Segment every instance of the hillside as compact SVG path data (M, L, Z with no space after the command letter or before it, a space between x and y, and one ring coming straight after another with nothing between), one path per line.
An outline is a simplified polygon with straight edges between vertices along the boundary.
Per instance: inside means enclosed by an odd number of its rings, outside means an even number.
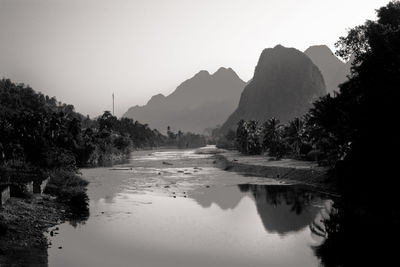
M150 127L155 128L164 133L169 125L172 130L178 130L202 133L206 128L215 126L224 122L237 106L240 96L245 84L231 68L221 68L212 75L206 71L201 71L178 86L174 92L167 96L160 94L153 96L145 106L133 106L122 116L132 118L139 121L148 123Z
M240 99L239 105L222 127L222 131L225 132L230 129L235 129L237 123L241 118L246 120L253 119L262 122L272 117L275 117L283 122L305 114L311 105L312 101L326 93L324 80L322 75L317 66L303 53L293 48L288 48L278 45L277 47L265 49L262 53L255 69L254 76L251 81L245 88Z
M310 57L313 62L320 70L325 80L327 93L333 93L333 91L338 91L338 85L342 83L347 80L347 76L350 72L350 63L345 63L338 59L332 52L328 46L324 45L310 46L304 53Z

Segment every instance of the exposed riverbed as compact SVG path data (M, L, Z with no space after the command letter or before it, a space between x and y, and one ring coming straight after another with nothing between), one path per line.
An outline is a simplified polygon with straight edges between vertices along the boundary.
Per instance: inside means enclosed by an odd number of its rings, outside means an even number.
M327 197L298 185L288 185L272 179L246 176L224 171L216 167L211 154L196 154L194 150L165 150L163 151L143 151L132 153L128 163L106 168L83 169L82 174L90 183L88 187L90 215L86 221L67 222L52 228L54 235L48 237L52 244L48 250L48 266L189 266L319 266L319 260L314 254L312 247L321 243L321 237L313 234L309 227L313 222L318 221L331 202Z

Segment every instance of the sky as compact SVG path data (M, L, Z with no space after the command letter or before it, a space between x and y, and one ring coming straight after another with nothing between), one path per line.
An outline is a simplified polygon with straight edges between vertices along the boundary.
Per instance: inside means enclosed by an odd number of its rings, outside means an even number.
M0 0L0 77L29 85L35 90L56 98L62 102L74 105L77 111L92 117L112 108L112 93L115 92L115 115L120 116L131 106L145 104L151 96L160 93L168 95L181 83L201 70L206 70L213 74L219 67L232 67L245 82L251 78L262 50L280 44L303 51L311 45L327 44L334 51L334 44L340 36L344 36L349 28L362 24L368 19L376 19L375 10L387 4L387 0L200 0L15 0Z

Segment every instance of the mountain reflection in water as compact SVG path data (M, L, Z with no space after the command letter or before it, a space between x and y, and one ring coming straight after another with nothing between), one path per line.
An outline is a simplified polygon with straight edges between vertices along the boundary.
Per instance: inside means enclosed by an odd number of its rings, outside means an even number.
M255 200L257 209L265 228L269 232L276 232L282 235L284 235L290 232L296 232L306 227L314 220L321 209L322 198L318 194L303 187L286 185L272 185L268 186L258 185L243 184L238 186L242 192L251 192Z
M170 267L183 266L194 267L215 266L230 267L255 266L319 266L322 262L312 247L319 245L324 237L314 233L313 229L324 231L318 224L321 213L326 207L329 198L300 185L284 185L272 179L246 176L216 168L210 155L198 155L192 150L168 150L154 152L142 151L133 153L129 163L109 168L100 168L82 169L83 176L90 182L88 188L89 206L78 205L76 216L68 222L58 225L57 235L48 236L52 244L48 250L48 262L41 262L35 266L111 266ZM39 263L29 257L28 265ZM168 160L169 165L163 164Z
M203 190L203 194L194 194L192 197L204 208L210 207L213 203L224 210L230 209L234 210L244 196L250 196L254 201L259 215L266 231L270 233L277 233L281 235L299 231L310 225L317 217L324 205L324 203L327 198L321 194L313 191L306 187L297 185L273 185L251 184L240 184L236 186L225 186Z

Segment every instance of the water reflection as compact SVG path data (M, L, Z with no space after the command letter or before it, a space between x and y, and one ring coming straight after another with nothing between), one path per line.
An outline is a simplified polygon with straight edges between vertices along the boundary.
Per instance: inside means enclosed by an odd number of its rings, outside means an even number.
M307 187L296 185L273 185L251 184L240 184L236 186L215 186L211 188L204 188L190 195L196 202L204 208L209 208L214 204L224 210L232 210L236 208L241 200L246 196L251 196L255 203L257 211L266 231L270 233L277 233L281 235L297 232L311 225L316 225L314 222L323 208L325 201L328 201L326 196L311 190Z
M169 151L160 153L143 152L145 159L137 155L127 164L111 168L84 169L84 175L90 182L88 189L90 200L90 217L85 205L78 205L76 220L59 226L59 234L51 237L53 245L49 249L49 266L55 266L189 266L193 267L214 266L316 266L320 263L311 246L316 244L309 227L326 201L326 197L302 187L294 185L274 185L275 181L253 177L246 177L214 168L211 160L206 157L199 158L189 151ZM162 162L167 161L174 165L167 165Z
M73 197L72 197L68 204L69 208L69 212L67 218L70 224L71 225L75 228L79 225L83 225L88 219L90 214L89 209L89 199L86 191L83 191L78 193Z
M259 185L243 184L238 186L242 192L251 192L255 200L257 209L266 231L279 233L281 235L285 235L291 232L296 232L308 226L314 220L321 209L321 205L322 199L320 195L304 187L287 185Z
M233 185L234 186L214 186L210 188L204 188L199 190L191 195L191 196L198 204L204 208L210 208L213 203L222 209L222 210L226 210L230 209L232 210L236 208L240 201L245 195L239 190L237 186Z
M342 255L342 251L344 243L344 233L343 228L344 220L344 216L342 204L340 201L336 201L333 205L329 207L319 221L315 221L310 227L311 231L316 235L325 237L324 238L320 245L313 246L314 254L320 259L324 267L330 267L343 266L344 263Z

